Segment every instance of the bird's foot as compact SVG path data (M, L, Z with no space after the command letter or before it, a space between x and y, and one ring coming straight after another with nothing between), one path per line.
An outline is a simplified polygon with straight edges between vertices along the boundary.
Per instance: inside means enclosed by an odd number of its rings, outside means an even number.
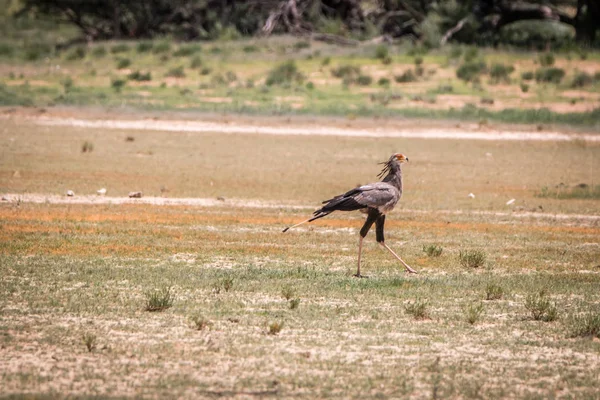
M415 270L411 268L407 268L406 271L409 274L417 274L419 273Z
M356 274L354 274L353 277L359 278L363 278L367 279L369 277L367 276L362 275L358 273Z

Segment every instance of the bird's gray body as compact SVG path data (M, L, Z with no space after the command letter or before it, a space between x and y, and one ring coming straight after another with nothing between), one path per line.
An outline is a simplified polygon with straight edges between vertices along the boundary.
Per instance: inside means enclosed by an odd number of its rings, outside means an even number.
M391 156L389 160L383 163L384 167L378 177L383 177L382 181L357 187L345 193L324 201L322 207L313 213L313 217L283 230L284 233L291 228L325 217L335 211L351 211L358 210L367 214L366 220L360 231L357 270L355 276L360 277L361 256L362 242L374 223L376 227L376 239L379 244L393 254L405 267L408 272L417 273L407 264L390 248L385 244L384 229L386 214L394 208L402 196L403 187L401 163L409 160L402 154L398 153Z
M324 206L320 209L314 212L314 219L320 218L336 210L343 211L348 211L359 210L367 213L371 209L376 210L380 215L384 215L395 207L402 195L403 185L401 165L393 155L385 164L380 176L386 174L382 181L368 184L353 189L341 195L336 196L323 202Z

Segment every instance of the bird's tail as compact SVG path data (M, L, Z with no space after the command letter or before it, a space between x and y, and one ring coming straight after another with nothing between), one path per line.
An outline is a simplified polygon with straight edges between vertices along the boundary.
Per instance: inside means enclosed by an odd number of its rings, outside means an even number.
M311 222L317 219L324 217L328 215L334 211L328 211L317 210L314 214L314 216L297 224L290 226L285 228L282 232L285 232L292 228L294 228L301 225L305 223Z

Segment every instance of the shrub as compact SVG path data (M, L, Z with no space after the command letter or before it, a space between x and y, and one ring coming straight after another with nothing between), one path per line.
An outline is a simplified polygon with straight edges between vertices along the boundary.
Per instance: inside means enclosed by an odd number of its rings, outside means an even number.
M101 58L104 57L107 53L107 51L105 47L103 46L97 46L95 47L94 47L91 53L93 54L91 55L97 58Z
M541 66L545 67L549 67L554 65L555 61L555 56L551 53L543 53L538 56L538 60Z
M96 335L88 332L87 332L82 335L82 340L88 351L88 352L92 352L96 349L97 345L96 341L97 339Z
M131 60L127 58L121 58L117 60L117 69L124 69L130 66L131 64Z
M286 300L290 300L295 294L295 290L290 286L285 286L282 290L281 294Z
M358 84L362 86L367 86L371 84L373 79L372 78L371 76L367 75L359 75L356 81L357 83Z
M477 47L470 47L465 51L464 60L468 63L474 61L479 55L479 51Z
M268 334L271 335L277 335L282 330L284 323L282 322L273 322L269 325L268 330Z
M73 87L74 83L71 77L69 76L62 80L61 79L61 83L63 87L65 93L68 93Z
M451 59L457 59L461 57L462 53L462 48L458 46L453 46L451 49L448 57Z
M13 45L6 43L0 43L0 57L4 57L9 58L13 56L15 52L15 48Z
M141 41L140 43L139 41L136 47L136 51L139 53L143 53L148 52L153 49L153 43L149 41Z
M539 49L543 49L549 46L558 47L572 43L575 37L575 30L573 26L556 21L544 20L521 20L504 25L500 30L499 35L500 42L507 44L523 47L528 49L532 47Z
M405 71L402 75L396 75L394 78L397 83L404 83L416 81L417 79L415 75L411 69Z
M389 56L386 57L381 60L384 65L388 65L392 63L392 58Z
M419 66L423 64L423 57L419 56L417 56L416 58L415 56L414 62L415 66Z
M464 250L466 251L461 250L459 253L459 259L460 263L463 267L474 268L478 268L484 265L486 260L486 256L485 252L478 250Z
M523 93L524 93L528 92L529 88L529 85L526 83L522 82L520 85L520 88Z
M126 81L122 79L117 79L119 78L111 80L111 84L112 88L117 92L120 92L122 88L126 85Z
M502 299L504 295L504 291L503 287L493 283L488 283L486 287L486 300L497 300Z
M310 42L306 41L299 41L294 44L293 47L295 50L299 50L304 49L312 47L311 46Z
M379 86L389 86L390 84L390 79L383 77L379 79L377 83L378 83Z
M183 66L178 66L173 68L172 68L164 75L167 77L179 78L183 78L186 76L185 71Z
M299 72L297 67L294 61L290 60L281 64L270 71L266 80L266 86L281 85L285 83L290 83L294 81L301 82L303 79L303 75Z
M315 87L314 83L309 81L306 85L306 89L311 90L313 90Z
M526 300L525 307L530 313L533 319L537 321L551 322L557 319L558 315L556 304L550 301L547 297L545 291L539 291L541 292L531 295L527 296Z
M486 66L485 62L480 60L481 61L473 61L467 62L463 64L457 69L456 74L458 78L467 82L475 81L480 75L486 71Z
M383 45L378 45L375 50L375 58L378 59L382 60L389 56L389 50L387 46Z
M428 318L428 312L427 310L428 302L417 299L412 302L408 302L404 307L406 312L411 315L416 319L424 319Z
M521 78L524 80L532 80L534 77L534 72L530 71L526 71L521 74Z
M464 311L467 322L472 325L476 323L480 318L482 315L484 311L484 306L481 302L477 304L470 304L466 307L465 307Z
M200 56L196 56L191 60L190 64L190 68L195 69L196 69L202 66L203 63L201 58Z
M174 294L171 289L171 287L167 287L162 289L146 292L146 303L145 310L152 312L162 311L172 307L174 300Z
M247 45L242 48L243 52L247 53L251 53L256 52L259 50L258 46L254 45Z
M491 66L490 71L490 76L494 82L503 81L508 81L511 73L514 72L514 67L511 65L505 65L500 63L496 63Z
M86 53L86 49L82 46L78 46L66 55L65 59L69 61L79 60L85 58Z
M127 44L123 43L115 45L111 49L111 53L116 54L125 52L129 51L129 47Z
M30 43L25 46L24 53L24 59L27 61L36 61L48 56L52 53L53 47L46 43L41 43L33 42L35 43Z
M576 72L571 83L571 87L573 88L577 88L584 87L590 85L594 82L594 78L592 75L585 72L577 71L579 72Z
M301 300L298 298L293 299L289 300L289 306L291 310L297 309L299 305Z
M542 67L537 70L535 74L536 81L541 82L548 82L557 84L561 82L561 81L565 75L565 71L563 69L554 67Z
M90 141L86 141L82 144L81 149L82 153L88 153L93 151L94 147L93 143L89 142Z
M360 67L356 66L348 65L342 65L337 68L332 68L331 72L334 77L341 78L349 78L354 79L360 75Z
M201 315L198 314L191 317L190 318L191 323L193 328L199 331L203 330L211 325L211 322L207 319L205 318Z
M330 64L331 60L331 58L330 57L326 57L321 61L321 65L324 66L326 66Z
M237 75L232 71L227 71L225 75L227 82L232 83L230 82L235 82L237 79Z
M212 72L212 68L208 67L203 67L200 72L201 75L207 75L211 73Z
M138 81L151 81L151 73L149 72L143 73L139 71L136 70L127 76L129 80Z
M423 251L425 252L428 257L438 257L442 254L443 250L444 249L440 246L434 245L424 245L423 247Z
M571 329L571 337L595 337L600 339L600 314L597 310L596 312L589 312L574 318L570 321Z
M196 53L197 52L201 51L201 47L198 45L183 45L178 48L173 54L173 56L177 57L181 57L190 56Z
M158 43L153 46L153 53L157 54L169 52L171 48L171 44L170 43L166 41L163 41Z

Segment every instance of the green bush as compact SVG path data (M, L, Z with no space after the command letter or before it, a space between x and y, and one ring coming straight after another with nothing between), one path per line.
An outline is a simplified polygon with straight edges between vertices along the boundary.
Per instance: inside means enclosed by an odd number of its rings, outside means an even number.
M378 83L379 86L389 86L390 84L390 79L383 77L379 79L377 83Z
M24 51L24 59L27 61L36 61L51 55L53 50L52 46L46 43L33 42L35 43L30 43L25 46Z
M164 41L158 43L153 46L153 53L158 54L169 52L171 48L171 46L170 42Z
M259 51L259 47L255 45L247 45L242 48L243 52L248 53L258 52Z
M145 310L152 312L163 311L171 307L172 307L175 298L170 286L159 290L146 292L146 303Z
M12 57L15 53L15 48L13 45L6 43L0 43L0 58L8 58Z
M107 51L105 47L103 46L95 46L92 51L92 56L97 57L95 58L100 58L104 57L107 53Z
M570 86L573 88L577 88L584 87L590 85L594 83L594 76L585 72L579 71L577 71L574 76Z
M484 61L480 60L481 61L475 61L467 62L463 64L457 69L456 74L458 78L467 82L475 81L480 75L486 71L487 67Z
M13 87L7 86L0 82L0 106L30 106L35 105L31 97L22 93L18 93Z
M565 75L565 71L563 69L555 67L543 67L536 70L535 77L536 81L541 82L548 82L557 84L561 82L561 81Z
M477 268L482 267L485 263L487 257L484 251L477 250L469 250L463 251L462 249L459 253L459 258L460 264L464 267L473 268Z
M530 71L526 71L521 74L521 78L524 80L532 80L534 77L534 72Z
M400 75L396 75L394 78L397 83L404 83L416 81L417 79L415 75L411 69L409 69L404 72L404 73Z
M360 74L360 67L351 65L342 65L337 68L332 68L331 72L334 77L341 78L351 78L353 79L357 78Z
M119 78L111 80L111 84L112 88L117 92L120 92L125 85L126 85L126 81L122 79L117 79Z
M375 50L375 58L378 59L382 60L388 57L389 57L389 50L387 46L385 45L378 45Z
M78 46L68 53L67 54L65 58L67 61L71 61L78 60L85 58L86 53L86 49L82 46Z
M200 51L201 51L201 47L198 45L181 45L173 54L173 56L177 57L181 57L190 56Z
M554 54L546 52L548 53L543 53L538 56L538 60L541 66L546 67L554 66L555 60Z
M167 77L179 78L183 78L186 76L184 67L182 66L178 66L170 69L165 75Z
M203 62L201 57L200 56L196 56L191 60L190 64L190 68L195 69L196 69L202 66Z
M491 66L490 71L490 76L494 82L504 81L508 81L511 73L514 72L514 67L511 65L505 65L501 63L496 63Z
M429 257L438 257L442 254L443 250L444 249L440 246L434 245L425 245L423 246L423 250L427 255Z
M139 81L151 81L151 73L149 72L143 73L139 71L134 71L128 75L128 79L130 80Z
M500 43L529 48L534 47L538 49L544 49L549 46L556 47L566 46L573 43L575 36L575 31L574 27L568 24L549 20L521 20L505 25L500 29L499 36Z
M266 82L267 86L277 85L281 85L287 83L298 82L302 82L304 77L299 71L294 61L291 60L279 65L270 71L267 77Z
M551 322L558 318L558 311L555 303L551 302L547 297L545 291L540 291L539 293L527 296L526 300L525 307L530 313L533 319L537 321Z
M522 82L520 85L520 88L523 93L524 93L528 92L529 88L529 85L526 83Z
M418 299L408 303L404 306L406 313L412 315L414 319L420 320L427 319L429 315L427 308L429 302Z
M311 43L307 41L299 41L294 44L293 47L296 50L300 50L304 49L309 48L311 47Z
M126 52L130 50L129 46L127 44L123 43L115 45L111 49L111 53L116 54Z
M148 52L153 49L153 43L149 41L142 41L138 43L136 47L136 51L139 53L143 53Z
M117 60L117 69L124 69L130 66L131 64L131 60L127 58L121 58Z
M469 63L476 60L479 55L479 51L477 47L470 47L465 51L464 60L467 63Z
M367 75L359 75L356 81L357 83L358 84L362 86L367 86L371 84L373 79L372 78L371 76Z
M600 339L600 312L597 311L593 312L589 312L571 319L570 324L572 326L571 331L571 337L595 337Z

